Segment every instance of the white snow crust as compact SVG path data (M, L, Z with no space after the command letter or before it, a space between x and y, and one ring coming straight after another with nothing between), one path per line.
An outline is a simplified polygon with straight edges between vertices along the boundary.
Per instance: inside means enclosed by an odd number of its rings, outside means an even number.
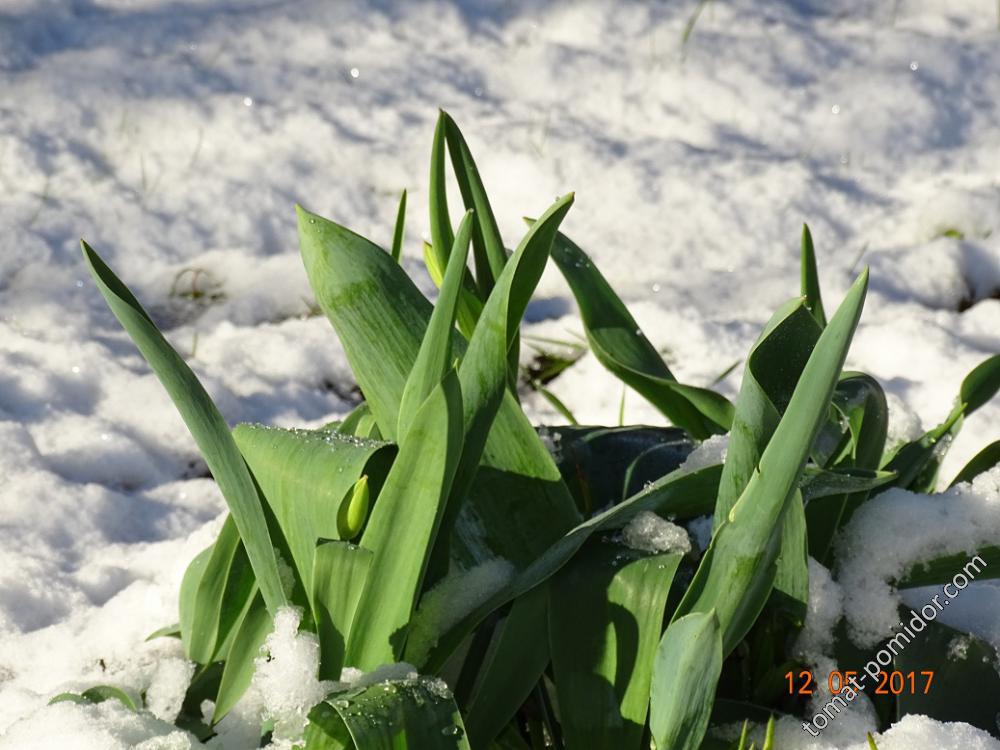
M852 638L862 645L873 645L886 636L899 621L897 610L902 600L891 584L923 561L963 552L971 558L979 547L995 543L1000 537L1000 467L995 467L970 483L960 484L937 496L920 495L898 489L888 490L862 506L841 533L838 556L839 565L838 580L843 591L844 607ZM965 606L968 619L985 617L991 629L981 633L1000 648L1000 639L995 626L998 598L978 596L967 589L953 599L957 606ZM941 586L911 590L907 601L917 609L930 602L930 595L941 593ZM942 621L962 624L962 617L950 612L942 614ZM986 611L973 612L977 597L989 606Z
M650 511L642 511L626 524L622 531L622 540L624 544L633 549L653 553L674 553L687 554L691 549L691 542L686 530Z
M729 439L729 434L711 436L697 445L677 470L681 474L691 473L710 466L722 464L725 460Z
M803 220L813 228L828 313L864 263L872 266L871 293L847 365L874 374L889 389L894 439L909 437L944 418L965 374L1000 345L1000 186L1000 81L995 7L974 0L709 2L686 46L679 42L694 3L398 2L191 0L180 7L170 0L1 0L0 5L0 568L0 748L186 749L198 743L154 716L171 719L190 668L170 638L143 642L150 632L177 621L176 596L185 565L217 534L224 505L174 407L103 303L82 265L77 239L85 237L132 288L202 380L227 420L313 427L345 414L357 399L343 350L314 305L298 255L293 203L297 201L387 246L400 189L410 190L403 263L432 295L419 258L427 231L427 165L436 107L447 109L463 125L508 246L523 234L522 215L538 215L558 193L577 192L564 230L589 252L681 381L705 386L744 356L774 307L798 291L798 237ZM937 501L891 491L854 519L836 570L852 632L872 635L898 600L886 583L927 546L959 552L996 537L996 476ZM616 424L621 388L589 353L549 385L582 423ZM976 730L909 716L879 739L881 750L999 747ZM572 341L583 330L559 273L548 270L528 314L524 333ZM149 693L149 713L130 715L112 701L95 706L45 705L54 693L110 682ZM945 484L979 448L1000 437L1000 402L968 418L941 472ZM984 582L962 593L960 618L985 634L1000 618L1000 594ZM862 749L864 720L824 734L822 748ZM629 392L625 423L663 423L654 408ZM525 397L534 421L563 421L540 396ZM817 602L809 649L823 651L824 606ZM738 365L717 387L735 397L743 367ZM804 732L789 725L784 748L806 749Z

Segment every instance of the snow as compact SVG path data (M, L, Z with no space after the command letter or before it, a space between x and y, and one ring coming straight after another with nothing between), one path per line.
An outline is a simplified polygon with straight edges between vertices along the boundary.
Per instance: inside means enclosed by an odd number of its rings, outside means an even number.
M729 439L728 433L721 435L714 435L699 443L677 470L678 476L694 472L710 466L722 464L725 460Z
M116 700L110 700L94 705L63 702L43 708L32 715L13 724L0 739L0 748L7 750L51 750L64 747L76 750L187 750L204 747L193 736L165 722L148 715L132 712Z
M888 387L894 437L911 436L945 417L964 375L1000 346L1000 208L1000 81L994 8L969 0L708 3L687 46L678 41L694 3L518 2L339 3L191 0L180 14L169 0L2 0L0 21L0 477L0 746L25 748L63 730L73 747L187 747L188 739L145 714L136 718L113 705L44 707L51 694L116 679L131 689L152 689L151 709L169 717L187 671L173 642L143 638L176 619L176 594L185 565L216 534L224 506L169 400L107 310L83 269L76 240L85 236L133 288L191 364L228 420L314 427L346 413L358 399L343 352L313 302L296 250L295 201L387 244L400 189L410 190L404 262L432 292L420 269L420 239L427 233L426 178L431 132L438 105L455 115L471 144L508 245L522 234L521 215L540 213L556 194L577 191L565 230L590 252L680 380L705 386L744 356L774 307L798 290L798 234L803 220L813 228L828 312L862 263L873 267L872 290L847 366L871 372ZM852 525L848 566L836 571L855 631L874 633L898 599L885 582L919 554L919 543L959 551L996 533L986 514L995 490L954 490L942 504L893 491ZM582 423L616 424L621 388L589 353L549 385ZM529 311L526 332L570 341L583 330L561 279L549 270ZM907 716L880 741L880 747L995 747L965 730ZM1000 437L1000 401L969 417L941 472L946 483L980 447ZM976 622L999 621L1000 597L984 582L962 592ZM625 422L662 424L659 413L631 392L625 401ZM526 396L526 409L535 421L562 421L542 398ZM738 389L741 365L718 384L729 397ZM835 740L854 750L863 736Z
M422 596L416 617L421 622L421 628L412 630L408 635L407 652L414 661L422 662L436 644L431 634L445 632L495 593L511 582L516 572L515 568L509 561L494 557L466 570L458 570L451 572Z
M805 623L796 643L795 650L808 662L814 664L829 653L833 643L834 630L843 613L843 591L828 569L811 557L808 561L809 577L809 599Z
M844 721L845 714L841 714L818 738L811 738L803 732L800 724L784 718L776 724L775 737L775 746L781 748L794 748L798 750L871 750L864 738L864 732L870 731L880 750L1000 750L1000 742L984 731L963 723L942 723L921 715L907 715L884 733L876 733L870 726L867 730L862 724L855 727L862 739L845 743L831 742L829 736L838 724Z
M626 524L622 531L622 540L624 544L633 549L653 553L675 553L686 554L691 551L691 542L685 529L662 518L652 511L642 511Z
M902 600L891 584L917 564L946 555L964 553L972 558L980 545L995 544L1000 535L1000 467L995 467L969 483L959 484L945 492L933 496L921 495L894 488L880 494L859 509L841 533L838 548L838 581L844 592L844 607L852 639L863 645L874 645L898 623L897 609ZM977 619L990 628L983 636L995 638L1000 635L991 621L996 619L996 606L1000 601L996 596L978 597L987 607L984 612L975 608L976 595L965 589L959 597L949 597L960 607L968 597L967 619ZM920 606L927 604L930 598L917 599L923 593L940 594L940 586L912 592L908 601ZM951 612L945 616L957 624L968 624L961 616ZM886 529L892 529L892 539L886 537ZM1000 649L1000 637L993 643ZM994 592L992 585L984 591Z
M217 736L209 741L209 745L225 750L236 750L256 746L262 722L274 722L271 750L290 750L302 737L310 709L325 698L334 685L318 680L320 644L315 634L298 631L302 613L297 607L285 607L277 611L272 632L267 637L259 655L255 660L253 676L248 690L229 714L219 723Z
M146 706L153 715L166 722L174 722L181 710L185 695L195 671L195 664L183 658L177 657L162 659L155 665L145 699Z

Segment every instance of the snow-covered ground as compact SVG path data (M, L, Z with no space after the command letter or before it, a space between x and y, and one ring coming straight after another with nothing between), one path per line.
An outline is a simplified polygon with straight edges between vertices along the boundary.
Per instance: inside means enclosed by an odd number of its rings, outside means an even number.
M136 291L191 363L229 420L309 425L343 414L356 399L346 361L325 319L309 316L311 297L297 252L293 203L300 203L387 244L400 189L410 190L405 263L416 272L427 223L425 203L429 142L438 106L456 116L473 148L509 245L521 235L520 216L539 213L555 195L575 189L577 199L564 227L595 259L682 380L704 385L742 358L771 309L798 290L798 236L803 220L813 227L828 306L834 305L861 264L872 265L872 291L848 365L876 374L892 394L894 435L908 437L944 417L965 373L1000 346L1000 233L1000 42L996 4L990 0L800 0L772 3L718 0L707 4L686 46L680 40L696 2L567 2L544 8L531 2L326 3L319 0L0 0L0 699L0 748L61 747L59 739L39 739L39 726L60 729L80 748L187 747L184 736L138 743L168 729L102 708L42 707L53 691L114 680L153 691L168 721L180 666L168 643L141 643L147 633L176 620L176 588L186 563L213 538L223 506L172 406L87 279L76 243L85 236ZM553 389L584 422L616 422L620 389L589 355L552 384ZM559 275L549 272L529 313L529 332L566 339L581 328ZM963 730L907 720L882 740L881 748L1000 748ZM1000 438L1000 403L969 418L942 472L947 481L986 442ZM625 419L658 423L656 412L630 395ZM528 401L533 418L555 419L545 403ZM733 395L741 377L739 367L721 385Z

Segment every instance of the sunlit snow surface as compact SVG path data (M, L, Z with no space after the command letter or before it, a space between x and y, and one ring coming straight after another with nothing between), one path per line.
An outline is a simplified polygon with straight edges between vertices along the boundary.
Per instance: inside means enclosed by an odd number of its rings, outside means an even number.
M772 309L798 290L797 237L804 219L814 231L828 308L834 305L862 264L872 265L872 290L848 365L877 375L893 396L893 434L901 439L944 417L965 373L1000 346L1000 301L986 298L959 315L957 309L1000 288L1000 52L995 4L970 0L710 2L684 50L679 40L694 3L565 3L544 10L529 2L359 4L217 0L0 0L0 631L0 748L62 746L45 731L67 731L78 748L187 746L169 727L106 707L42 706L53 692L108 681L148 689L160 664L179 657L168 642L142 643L147 633L176 620L176 590L186 562L211 541L223 506L173 408L99 298L80 261L77 238L86 237L139 295L198 373L228 419L310 426L343 414L356 399L346 361L325 319L307 316L312 300L296 250L294 201L387 244L399 190L411 191L404 264L416 273L425 232L427 156L437 106L449 110L466 130L509 245L522 233L521 216L540 213L558 193L577 191L565 229L597 262L681 380L704 386L744 355ZM620 388L589 355L551 385L584 423L616 423ZM565 339L581 330L564 284L549 272L529 313L528 332ZM911 717L882 739L881 748L1000 747ZM1000 437L1000 405L993 403L968 420L942 473L947 481L979 447ZM161 715L174 711L168 683L182 674L176 660L155 694ZM659 423L658 414L630 393L626 420ZM984 591L977 622L997 621L998 596ZM526 401L537 421L556 420L545 401ZM720 386L733 397L742 371L739 366Z

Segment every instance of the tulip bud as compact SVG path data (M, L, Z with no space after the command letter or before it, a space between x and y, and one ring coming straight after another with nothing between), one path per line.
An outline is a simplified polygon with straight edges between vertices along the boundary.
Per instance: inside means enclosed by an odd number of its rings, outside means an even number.
M367 518L370 500L370 493L367 475L363 475L355 484L350 492L341 503L337 519L338 532L341 538L347 540L355 538L361 531Z

